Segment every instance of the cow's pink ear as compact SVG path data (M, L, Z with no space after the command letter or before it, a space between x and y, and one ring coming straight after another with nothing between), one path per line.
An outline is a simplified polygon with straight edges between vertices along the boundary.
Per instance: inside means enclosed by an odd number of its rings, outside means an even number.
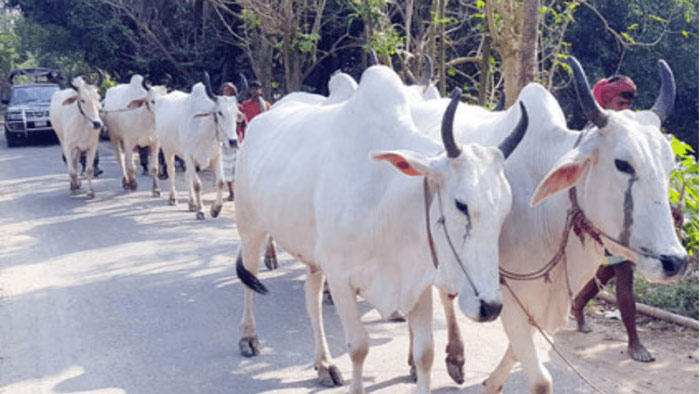
M390 163L397 169L401 172L406 175L413 176L419 176L424 174L417 171L409 162L406 158L399 154L391 152L392 153L383 153L374 155L371 157L375 160L384 160Z
M146 100L144 99L134 99L136 100L132 100L127 106L128 109L134 109L140 107L144 105Z
M69 105L73 103L77 100L77 96L72 96L63 101L62 105Z
M567 190L576 185L576 184L585 173L591 162L589 157L579 162L566 162L553 169L543 180L536 189L530 203L532 207L536 206L543 201L556 193L560 191Z

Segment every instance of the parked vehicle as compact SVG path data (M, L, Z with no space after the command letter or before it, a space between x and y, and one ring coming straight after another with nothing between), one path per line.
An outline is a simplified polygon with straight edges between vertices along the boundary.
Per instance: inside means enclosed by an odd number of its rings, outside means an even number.
M20 142L34 140L38 137L49 138L52 142L57 142L49 117L49 107L52 94L59 89L60 74L58 70L43 68L33 68L16 70L9 74L8 79L11 85L9 97L3 97L3 104L8 104L5 114L5 120L4 124L6 140L8 147L18 146ZM16 80L20 76L27 76L31 83L18 84Z

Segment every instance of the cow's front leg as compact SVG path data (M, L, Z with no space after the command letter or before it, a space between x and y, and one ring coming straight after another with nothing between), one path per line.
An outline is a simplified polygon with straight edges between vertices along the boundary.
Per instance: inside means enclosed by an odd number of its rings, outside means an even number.
M485 387L485 393L490 394L497 394L502 392L503 386L517 360L511 346L509 345L499 364L486 381L482 382Z
M169 204L174 206L178 204L177 200L175 184L176 179L175 168L175 155L172 153L164 151L165 164L166 164L168 176L169 186Z
M70 179L70 188L71 194L76 194L80 188L81 184L78 178L76 161L76 156L79 156L80 154L79 150L75 149L72 150L66 147L63 147L64 155L66 159L66 165Z
M152 182L152 197L160 197L161 193L158 174L158 153L160 148L158 143L152 143L149 147L150 150L149 155L149 162L150 166L149 171L153 179Z
M321 385L328 387L339 386L345 384L340 370L333 363L330 354L324 330L321 303L321 289L324 281L322 272L314 265L308 265L305 286L306 305L307 313L311 322L314 336L315 351L314 362L314 367L317 371L318 380Z
M356 290L351 288L349 283L345 282L329 277L328 280L329 286L333 294L337 312L342 322L345 333L348 352L352 362L353 367L352 378L349 391L350 394L365 394L362 382L362 376L363 364L369 350L369 336L361 321L361 317L357 307L356 294Z
M430 374L434 356L434 346L432 328L432 287L430 286L424 290L417 303L407 316L411 337L412 359L416 372L416 376L417 392L425 394L430 393Z
M212 217L217 218L223 206L223 190L225 186L222 161L221 159L221 155L220 155L213 160L213 170L216 177L216 199L213 205L212 205L210 213Z
M464 349L464 345L456 318L454 307L454 303L446 292L439 290L440 299L443 306L447 325L448 341L446 348L447 357L445 361L448 373L456 383L461 384L464 382L464 366L465 362Z
M85 172L87 180L87 191L86 198L91 199L95 197L95 193L92 184L92 180L94 173L94 159L96 155L97 149L97 142L91 147L87 150L86 165L86 170Z
M529 319L516 303L510 294L504 293L504 307L501 317L504 329L508 337L509 343L516 360L520 361L526 376L529 392L539 394L549 394L553 393L551 376L539 359L534 343L534 329L529 323ZM512 367L510 357L507 352L498 367L484 383L487 393L498 393L504 384Z

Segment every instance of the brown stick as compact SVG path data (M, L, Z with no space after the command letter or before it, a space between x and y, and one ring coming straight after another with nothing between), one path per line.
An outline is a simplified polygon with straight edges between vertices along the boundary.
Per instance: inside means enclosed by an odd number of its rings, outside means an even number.
M678 315L649 305L639 303L635 303L637 311L648 316L672 322L679 325L697 330L699 329L699 324L697 320ZM616 298L614 295L604 291L600 291L596 297L614 305L617 305Z

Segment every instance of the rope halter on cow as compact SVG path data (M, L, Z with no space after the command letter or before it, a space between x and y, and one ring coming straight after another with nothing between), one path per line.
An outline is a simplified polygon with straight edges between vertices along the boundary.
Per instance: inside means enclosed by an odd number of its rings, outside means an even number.
M438 218L437 223L441 225L443 229L445 237L452 253L458 264L468 281L473 290L476 297L479 297L480 294L455 248L445 225L445 219L441 197L439 189L437 191L438 202L441 216ZM426 219L426 228L429 246L434 267L437 269L439 264L430 226L430 205L432 201L432 194L429 189L428 179L424 178L423 186L424 198L424 203Z

